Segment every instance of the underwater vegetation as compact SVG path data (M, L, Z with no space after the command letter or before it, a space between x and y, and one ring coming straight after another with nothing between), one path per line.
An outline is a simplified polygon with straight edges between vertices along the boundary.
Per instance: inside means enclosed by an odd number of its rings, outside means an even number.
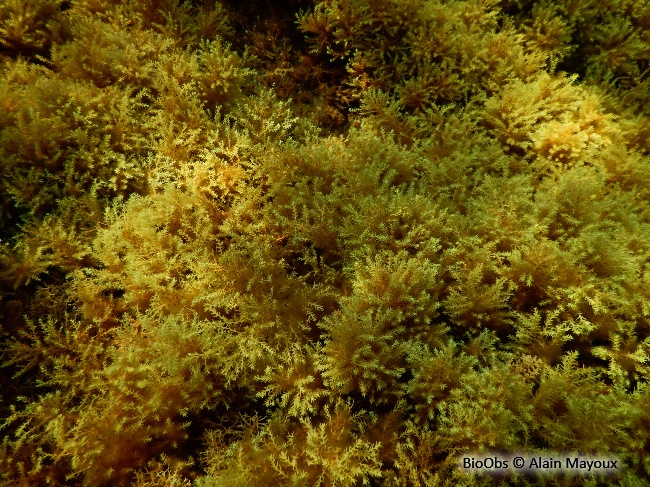
M338 486L642 486L650 484L650 8L645 0L292 0L288 2L144 0L4 0L0 14L0 486ZM456 456L471 452L576 453L617 457L622 467L614 477L581 474L491 476L461 471Z

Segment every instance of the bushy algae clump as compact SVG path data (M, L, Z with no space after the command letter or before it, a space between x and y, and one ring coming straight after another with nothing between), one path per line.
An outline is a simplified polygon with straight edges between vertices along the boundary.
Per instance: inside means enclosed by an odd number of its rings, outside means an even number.
M0 309L2 330L0 485L151 486L329 486L646 485L650 480L650 85L650 9L645 1L347 0L256 2L153 0L7 0L0 8ZM491 477L459 470L458 454L488 451L612 455L623 465L616 477L566 475Z

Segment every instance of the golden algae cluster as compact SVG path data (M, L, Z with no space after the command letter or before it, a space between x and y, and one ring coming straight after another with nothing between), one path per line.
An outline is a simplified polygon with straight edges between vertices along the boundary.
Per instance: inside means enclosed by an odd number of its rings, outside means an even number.
M0 486L387 486L641 486L650 483L650 6L643 0L293 0L288 2L144 0L6 0L0 3L0 386ZM538 457L563 451L616 456L622 466L614 477L571 474L490 476L460 470L457 455L490 452L527 452Z

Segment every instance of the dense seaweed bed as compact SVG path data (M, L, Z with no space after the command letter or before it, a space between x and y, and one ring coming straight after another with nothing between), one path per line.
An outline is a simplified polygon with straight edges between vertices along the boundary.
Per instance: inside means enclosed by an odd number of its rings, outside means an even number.
M497 1L493 0L373 0L181 2L177 0L7 0L0 4L0 288L2 367L0 371L0 484L6 486L518 486L647 485L650 481L650 84L650 8L644 0ZM565 474L492 476L460 470L459 454L610 455L622 467L611 477Z

